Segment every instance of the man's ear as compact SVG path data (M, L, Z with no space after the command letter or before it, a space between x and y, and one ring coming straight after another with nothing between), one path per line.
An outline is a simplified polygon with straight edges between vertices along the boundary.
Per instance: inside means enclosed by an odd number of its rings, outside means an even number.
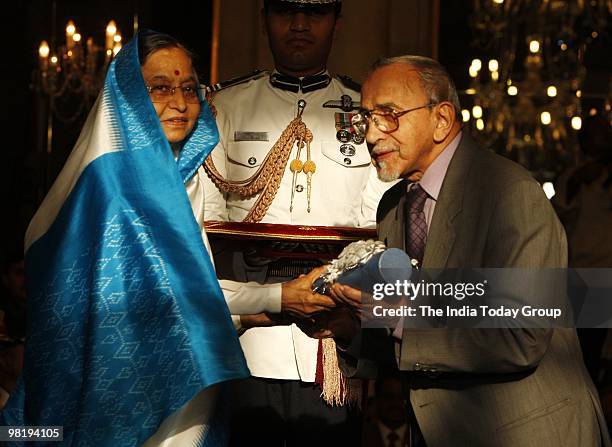
M450 133L456 121L455 111L453 105L448 102L441 102L437 107L435 127L433 136L436 143L440 143L446 139Z
M342 16L337 17L335 22L334 29L334 39L338 38L337 37L337 34L343 30L344 28L344 20Z

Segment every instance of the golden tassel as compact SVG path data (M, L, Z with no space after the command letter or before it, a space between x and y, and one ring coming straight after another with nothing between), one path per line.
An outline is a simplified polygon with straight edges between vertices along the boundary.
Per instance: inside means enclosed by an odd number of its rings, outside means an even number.
M333 406L341 406L355 404L360 406L362 393L361 379L348 379L339 368L335 341L331 338L322 339L322 351L323 383L321 395L325 402Z

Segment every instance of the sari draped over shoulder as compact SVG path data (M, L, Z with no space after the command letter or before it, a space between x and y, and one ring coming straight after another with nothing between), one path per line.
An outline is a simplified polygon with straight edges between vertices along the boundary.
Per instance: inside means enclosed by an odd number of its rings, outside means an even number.
M188 407L192 418L199 408L212 412L205 390L225 381L248 376L248 370L200 229L194 216L185 187L219 139L213 116L204 101L195 128L175 160L148 95L140 70L137 36L121 50L109 68L103 88L64 167L29 226L26 238L26 268L28 299L28 326L24 372L18 390L12 395L2 415L4 426L63 426L64 446L133 446L143 444L165 425L172 431L182 424L172 423ZM220 423L214 414L203 423L187 445L221 445Z

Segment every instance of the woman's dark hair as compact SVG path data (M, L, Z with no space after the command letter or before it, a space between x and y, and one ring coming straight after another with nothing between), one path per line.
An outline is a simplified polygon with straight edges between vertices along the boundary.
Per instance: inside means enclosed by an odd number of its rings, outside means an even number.
M138 48L139 61L141 66L145 64L149 56L156 51L167 48L179 48L183 50L191 60L194 67L197 59L195 54L175 38L169 35L150 30L144 30L139 33Z

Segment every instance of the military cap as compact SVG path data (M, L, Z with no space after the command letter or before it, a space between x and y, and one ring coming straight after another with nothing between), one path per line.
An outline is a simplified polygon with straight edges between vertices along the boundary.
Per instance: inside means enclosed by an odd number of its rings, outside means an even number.
M342 0L264 0L264 6L267 11L269 5L274 5L281 6L285 8L296 9L308 9L312 8L333 6L335 10L336 16L340 15L342 6Z
M273 1L287 3L292 3L304 5L313 5L336 4L341 4L343 0L270 0L268 1Z
M302 7L306 8L311 7L323 6L332 5L337 7L335 8L341 8L342 4L342 0L265 0L263 4L284 4L288 6Z

